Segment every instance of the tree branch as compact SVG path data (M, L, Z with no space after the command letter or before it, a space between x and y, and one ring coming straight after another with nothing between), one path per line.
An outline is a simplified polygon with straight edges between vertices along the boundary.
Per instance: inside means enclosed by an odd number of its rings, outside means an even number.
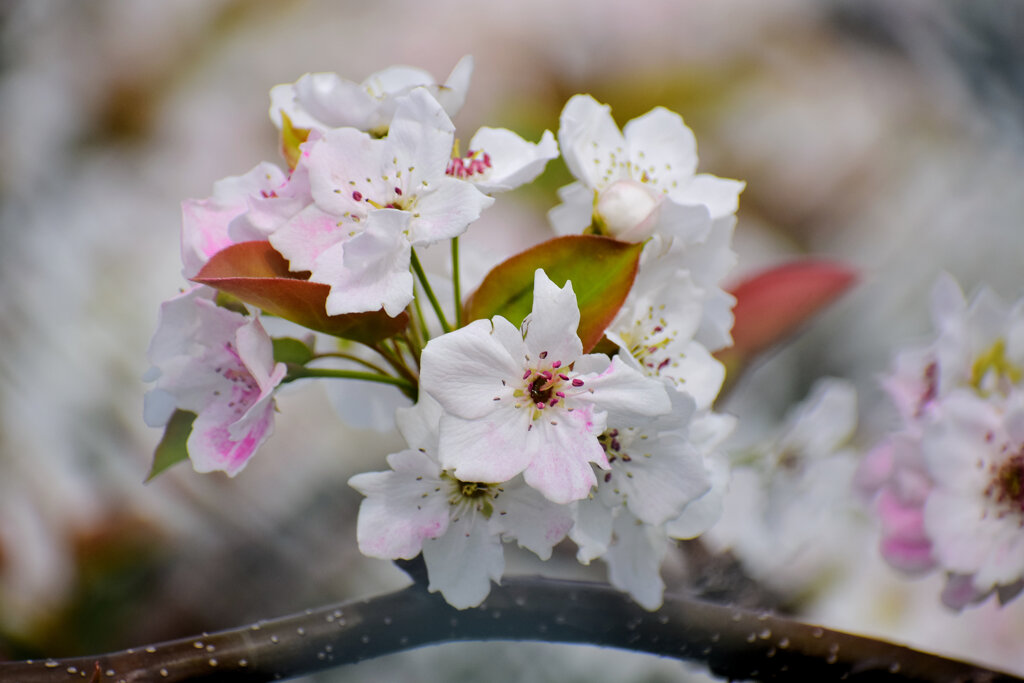
M608 646L706 663L715 674L733 679L835 681L1024 682L1015 676L876 640L832 631L786 618L669 595L660 611L648 612L608 585L534 577L505 578L480 607L459 612L419 584L391 594L366 600L346 602L240 628L101 656L0 663L0 679L27 683L80 680L132 683L140 681L263 681L283 679L430 644L466 640L528 640Z

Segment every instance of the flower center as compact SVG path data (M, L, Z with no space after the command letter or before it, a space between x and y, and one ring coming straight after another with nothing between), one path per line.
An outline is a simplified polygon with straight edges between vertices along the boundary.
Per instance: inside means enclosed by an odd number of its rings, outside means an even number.
M446 471L441 473L441 479L448 483L448 492L447 499L450 505L456 508L472 508L477 510L488 520L493 513L493 502L503 490L499 484L478 482L468 482L460 480Z
M971 367L971 384L980 395L985 396L997 391L1002 394L1007 394L1012 386L1021 382L1024 372L1021 368L1010 361L1006 356L1006 344L1004 339L998 339L989 349L977 357Z
M1017 515L1020 525L1024 528L1024 448L997 466L994 462L989 468L992 477L984 492L986 496L997 508L996 516L1000 519L1012 514Z
M526 357L527 367L522 377L522 385L513 392L516 407L520 408L528 405L533 408L532 419L538 419L544 411L556 407L566 399L567 391L578 390L584 386L584 380L573 377L566 373L572 371L572 362L564 368L561 360L548 361L548 352L544 351L539 354L540 363L532 362Z

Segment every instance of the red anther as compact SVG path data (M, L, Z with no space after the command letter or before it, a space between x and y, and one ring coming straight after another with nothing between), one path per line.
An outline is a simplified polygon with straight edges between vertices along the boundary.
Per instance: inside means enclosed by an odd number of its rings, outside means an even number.
M543 409L545 408L545 404L542 402L539 402L535 404L538 409Z
M550 381L553 377L552 372L548 371L543 371L539 373L546 379Z
M659 371L666 367L670 362L670 358L666 358L658 365L658 369Z
M571 383L572 383L572 386L576 387L580 387L584 385L584 381L578 378L574 378Z
M521 378L524 380L528 379L531 375L532 371L528 369L524 373L523 377Z
M568 381L569 379L569 377L565 374L561 373L557 376L564 381Z
M402 196L403 193L400 187L394 187L394 191L398 196Z
M560 398L565 398L565 393L560 391L558 391L554 394Z
M658 333L664 330L662 326L656 326L653 330L653 332Z
M539 357L540 359L544 359L547 357L548 353L547 351L542 351L541 353L540 351Z
M549 407L553 407L559 402L559 398L552 398L548 404Z
M356 201L362 201L363 197L363 195L358 191L354 191L352 194L352 198Z
M558 369L561 365L562 364L560 360L556 361L554 361L551 365L552 369Z

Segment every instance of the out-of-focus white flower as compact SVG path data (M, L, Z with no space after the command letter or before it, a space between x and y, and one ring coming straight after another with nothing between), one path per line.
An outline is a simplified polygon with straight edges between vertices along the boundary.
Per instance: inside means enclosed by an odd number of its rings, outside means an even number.
M856 427L856 394L851 382L827 377L816 382L807 398L791 409L785 421L774 435L766 434L753 446L733 455L733 471L722 520L709 533L711 544L717 548L730 548L754 576L776 587L797 590L820 576L836 558L837 544L841 543L846 516L853 510L851 488L856 464L853 451L846 446Z
M194 468L198 472L223 471L233 477L243 469L256 450L272 433L275 408L272 393L286 373L284 363L274 363L271 340L256 317L248 317L217 306L211 299L212 289L196 287L164 303L161 308L159 325L149 347L148 357L153 366L147 378L156 382L156 387L146 394L145 419L150 426L163 426L175 409L197 413L186 446Z
M608 468L607 456L597 438L606 428L606 419L641 419L667 413L671 406L663 384L603 354L584 354L577 332L580 314L570 282L560 289L539 268L535 275L533 310L519 330L502 316L476 322L430 341L422 353L421 390L436 398L446 411L440 422L440 457L442 465L463 480L505 482L522 472L526 481L554 502L565 503L585 497L597 481L589 463Z
M514 539L546 561L553 547L564 537L572 523L568 508L551 502L519 480L502 483L471 482L458 479L449 471L443 470L437 459L437 430L442 408L427 394L414 407L397 410L398 426L411 448L387 457L392 471L364 473L352 477L349 483L367 497L360 506L356 532L360 549L365 555L387 559L411 559L422 551L429 575L429 591L439 591L451 605L461 609L479 605L489 593L491 581L499 582L505 567L501 539Z
M270 92L271 102L270 117L278 128L282 127L282 111L295 127L322 131L331 128L350 127L382 136L386 134L397 107L397 99L418 87L425 87L450 116L454 116L464 104L473 70L473 59L468 54L456 64L445 83L439 86L429 73L421 69L405 66L393 66L373 74L361 83L349 81L334 73L324 72L306 74L294 83L275 86Z

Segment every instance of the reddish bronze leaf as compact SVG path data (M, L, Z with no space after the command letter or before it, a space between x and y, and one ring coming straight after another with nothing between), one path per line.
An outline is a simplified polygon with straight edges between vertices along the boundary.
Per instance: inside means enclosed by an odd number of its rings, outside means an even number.
M324 305L330 289L328 285L310 282L308 273L295 273L288 270L288 262L265 241L242 242L228 247L215 254L192 280L227 293L268 313L291 321L310 329L343 338L371 344L401 332L407 326L408 316L404 312L395 318L388 317L382 310L370 312L328 316Z

